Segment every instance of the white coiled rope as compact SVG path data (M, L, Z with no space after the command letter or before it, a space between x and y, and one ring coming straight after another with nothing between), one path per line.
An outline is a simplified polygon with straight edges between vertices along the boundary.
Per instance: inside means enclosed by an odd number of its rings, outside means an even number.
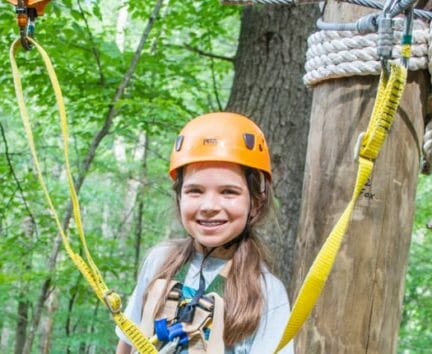
M361 75L379 75L381 71L381 63L377 53L377 48L378 35L375 33L362 35L356 32L348 31L320 31L311 35L308 40L308 47L305 66L306 72L303 78L304 83L310 87L326 80ZM414 20L412 54L407 68L412 71L428 69L432 77L432 24L419 20ZM403 20L398 18L395 21L395 28L393 42L392 61L399 61L401 48L400 43L403 26ZM426 126L423 144L423 152L425 160L432 165L432 121Z
M306 73L303 78L305 84L310 86L329 79L347 77L357 75L379 75L381 71L381 63L376 50L378 35L374 33L363 35L350 31L320 31L311 35L308 40L308 48L305 67ZM412 55L409 62L409 70L415 71L428 68L428 59L429 25L420 20L415 20L414 25L412 51ZM394 34L393 61L399 61L401 47L399 43L402 35L402 22L398 20Z

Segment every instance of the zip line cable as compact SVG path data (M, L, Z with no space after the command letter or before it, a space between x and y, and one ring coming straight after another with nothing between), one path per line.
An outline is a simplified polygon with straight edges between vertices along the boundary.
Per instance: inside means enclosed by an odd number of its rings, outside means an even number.
M246 5L244 6L253 5L299 5L295 0L221 0L221 3L225 5ZM371 8L379 10L383 9L384 4L378 1L374 0L342 0L340 1L352 4ZM430 11L419 9L414 9L414 17L423 19L428 21L432 21L432 11Z

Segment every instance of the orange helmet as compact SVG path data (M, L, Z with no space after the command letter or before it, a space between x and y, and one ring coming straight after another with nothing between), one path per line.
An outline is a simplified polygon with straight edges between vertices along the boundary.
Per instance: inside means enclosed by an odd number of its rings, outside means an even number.
M200 116L188 122L184 127L177 138L172 151L170 162L169 173L172 179L176 179L176 171L178 168L194 162L211 161L218 161L231 162L254 168L261 170L271 179L271 166L269 150L264 135L258 126L248 118L240 114L223 112L217 112Z

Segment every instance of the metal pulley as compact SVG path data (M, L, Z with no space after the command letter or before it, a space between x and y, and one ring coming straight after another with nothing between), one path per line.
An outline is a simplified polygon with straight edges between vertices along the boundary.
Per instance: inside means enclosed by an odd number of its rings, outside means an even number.
M46 5L52 0L6 0L10 3L15 6L16 10L17 19L17 23L19 27L20 33L21 43L23 47L27 50L31 50L31 45L27 38L28 37L33 37L35 30L35 23L37 16L44 16L44 12Z

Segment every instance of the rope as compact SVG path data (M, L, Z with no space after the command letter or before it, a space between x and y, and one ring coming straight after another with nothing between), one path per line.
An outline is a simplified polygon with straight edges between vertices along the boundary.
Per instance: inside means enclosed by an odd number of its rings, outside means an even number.
M267 5L292 5L297 4L297 0L221 0L221 3L225 5L254 5L258 4ZM341 0L344 2L371 8L381 10L383 9L383 3L373 0ZM424 10L418 9L414 9L414 15L415 17L424 19L428 21L432 20L432 12Z
M221 0L222 4L227 5L254 5L258 4L267 5L293 5L296 3L295 0Z
M430 174L431 173L432 157L432 119L427 125L425 128L425 131L423 145L423 156L427 167L424 167L424 171L422 171L426 174Z
M344 2L371 8L381 10L383 9L383 3L373 0L341 0ZM425 20L430 21L432 20L432 12L420 9L414 9L414 16L418 18L421 18Z
M381 71L381 62L376 50L378 39L378 34L373 33L365 35L361 35L356 32L348 31L320 31L311 35L308 40L308 49L306 55L306 63L305 65L306 73L303 78L305 84L311 86L328 79L347 77L357 75L379 75ZM412 51L408 69L414 71L428 68L428 55L429 29L427 24L417 19L414 24ZM391 62L395 62L399 61L403 48L400 44L403 29L402 22L395 18L396 26L393 38L393 54Z

